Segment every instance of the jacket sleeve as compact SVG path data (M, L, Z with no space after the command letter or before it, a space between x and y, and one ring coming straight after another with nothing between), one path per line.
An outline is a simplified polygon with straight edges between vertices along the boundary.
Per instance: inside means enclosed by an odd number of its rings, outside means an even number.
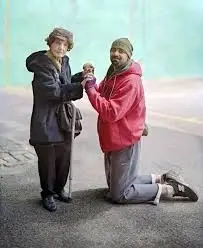
M100 94L96 89L92 88L88 91L87 92L88 97L90 102L93 107L98 113L103 120L109 122L109 123L113 123L123 118L129 110L137 97L139 84L135 82L138 82L138 78L130 78L122 82L118 88L114 90L113 94L109 100L106 99L100 95Z
M83 80L84 79L82 75L82 72L81 72L74 74L71 78L71 83L76 83L80 82L80 84Z
M35 76L37 78L36 82L34 79L33 83L33 87L34 93L45 99L49 101L58 102L68 101L72 100L76 100L82 98L83 94L83 88L81 84L80 83L76 83L72 84L71 83L65 84L61 84L59 79L56 79L53 75L49 68L45 67L43 70L39 70Z

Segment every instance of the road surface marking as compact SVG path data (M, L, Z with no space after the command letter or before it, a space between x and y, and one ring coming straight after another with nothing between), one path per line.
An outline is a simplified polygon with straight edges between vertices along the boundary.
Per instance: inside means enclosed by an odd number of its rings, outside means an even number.
M189 118L178 116L165 114L157 112L152 111L148 111L147 113L152 116L153 116L169 119L185 122L201 125L203 125L203 120L200 120L194 117Z

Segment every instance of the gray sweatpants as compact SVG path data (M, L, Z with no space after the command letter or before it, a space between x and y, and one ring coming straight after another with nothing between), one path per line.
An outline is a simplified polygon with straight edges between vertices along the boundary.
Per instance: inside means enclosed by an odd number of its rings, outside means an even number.
M138 166L140 154L140 145L141 145L140 141L135 144L121 150L120 151L116 151L105 153L104 157L105 163L105 170L107 182L112 200L118 203L125 203L132 202L136 203L152 201L156 198L158 191L158 185L152 182L152 175L142 175L138 176Z

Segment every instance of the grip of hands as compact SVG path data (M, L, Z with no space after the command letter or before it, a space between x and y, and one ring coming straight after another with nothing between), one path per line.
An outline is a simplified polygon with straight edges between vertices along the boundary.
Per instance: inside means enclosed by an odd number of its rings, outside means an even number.
M85 90L87 90L93 87L95 87L96 83L96 79L94 75L95 74L89 73L87 73L84 77L84 79L81 84L82 84L83 88L85 88Z

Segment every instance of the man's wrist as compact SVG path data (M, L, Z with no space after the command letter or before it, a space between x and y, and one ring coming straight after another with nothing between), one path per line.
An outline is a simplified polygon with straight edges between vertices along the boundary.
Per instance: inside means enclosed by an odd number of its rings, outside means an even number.
M88 92L88 91L96 88L96 84L92 85L90 85L85 87L85 91Z

